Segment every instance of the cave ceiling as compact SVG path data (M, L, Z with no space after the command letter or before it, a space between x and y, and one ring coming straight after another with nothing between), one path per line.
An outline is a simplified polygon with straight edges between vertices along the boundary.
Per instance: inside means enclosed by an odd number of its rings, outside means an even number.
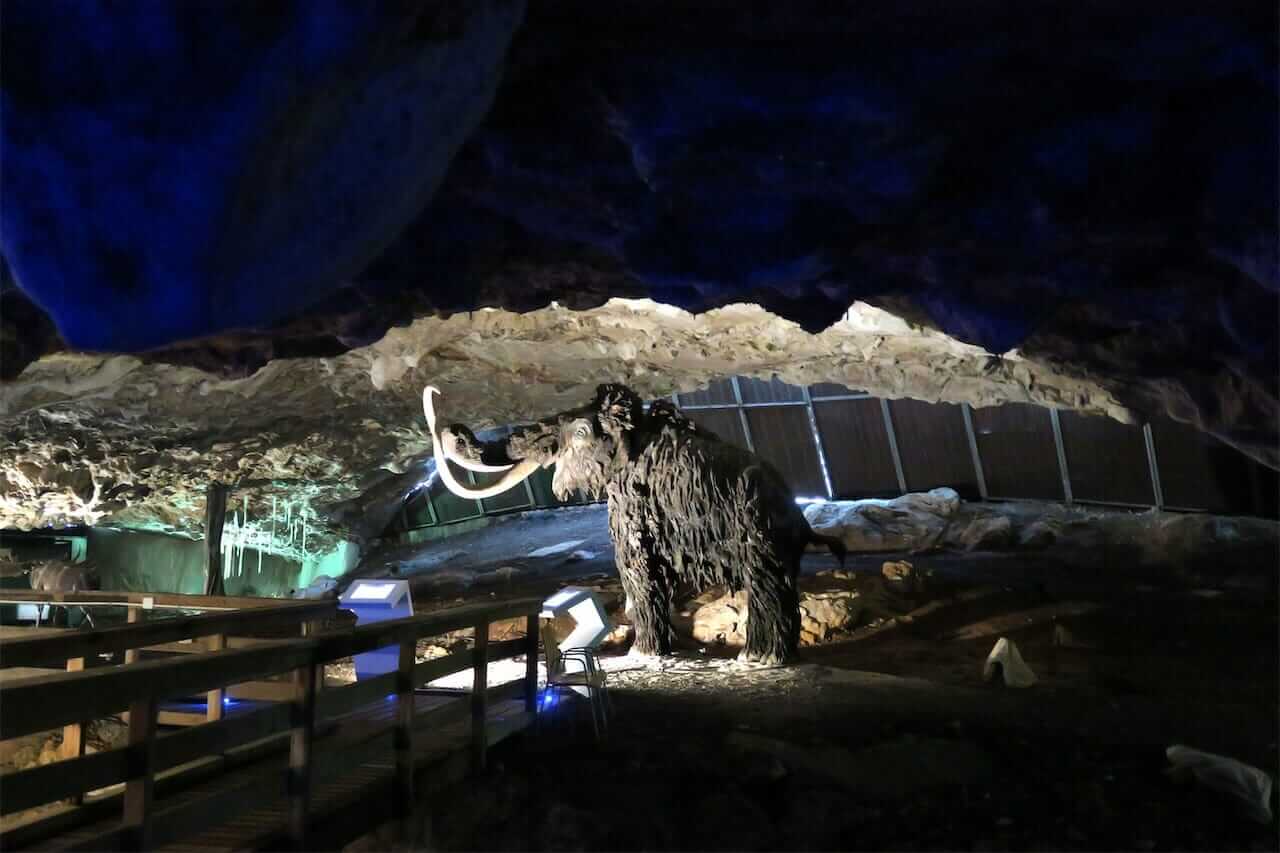
M95 522L193 531L210 477L315 507L353 497L384 473L412 469L428 447L417 398L425 381L443 384L456 417L489 424L532 418L581 401L598 380L629 380L647 393L671 393L732 372L840 382L882 394L987 404L1018 399L1136 420L1164 413L1196 425L1274 467L1280 463L1277 34L1274 3L786 3L747 13L734 3L484 1L320 6L309 3L66 4L9 0L2 32L0 231L0 451L5 457L0 528Z

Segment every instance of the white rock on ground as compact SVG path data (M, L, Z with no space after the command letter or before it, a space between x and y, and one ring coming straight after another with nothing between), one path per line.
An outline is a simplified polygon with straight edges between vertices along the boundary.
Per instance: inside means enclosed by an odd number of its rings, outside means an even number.
M808 504L803 511L815 532L838 537L850 551L889 551L914 550L938 539L961 504L959 494L949 488L937 488L925 493L912 493L890 500L837 501Z

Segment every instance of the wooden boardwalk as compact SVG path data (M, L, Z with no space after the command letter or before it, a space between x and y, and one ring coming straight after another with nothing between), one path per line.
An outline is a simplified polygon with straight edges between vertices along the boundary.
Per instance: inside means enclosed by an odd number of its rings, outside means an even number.
M0 811L6 814L80 795L84 802L0 834L2 849L87 850L146 848L182 850L335 849L390 821L407 819L424 793L458 783L484 763L487 747L531 725L536 707L537 600L460 608L295 640L279 640L237 650L215 643L215 650L161 660L46 674L0 682L0 737L9 738L98 716L122 707L129 708L130 745L0 776ZM163 733L155 726L164 699L195 695L280 672L294 672L298 692L291 702L237 702L223 718ZM399 670L345 686L317 690L322 664L385 645L400 645ZM476 628L476 649L421 663L414 661L416 639L469 626ZM487 662L518 654L526 655L526 678L503 685L487 687ZM47 637L33 638L25 651L19 638L0 645L0 658L26 662L50 657ZM427 690L420 686L447 673L474 669L472 691ZM491 621L524 617L527 637L499 642L487 641ZM141 648L148 638L131 624L91 643ZM86 632L75 632L68 653L82 653ZM173 627L163 630L164 642L172 642ZM28 707L43 699L46 709Z

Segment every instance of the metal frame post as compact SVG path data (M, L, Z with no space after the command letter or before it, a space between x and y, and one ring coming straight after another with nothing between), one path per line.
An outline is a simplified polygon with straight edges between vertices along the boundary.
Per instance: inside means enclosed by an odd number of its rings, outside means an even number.
M1050 417L1059 467L1063 488L1065 503L1069 505L1073 503L1073 498L1068 465L1062 433L1058 408L1049 408Z
M828 499L834 499L834 492L820 430L816 419L816 415L808 385L800 386L805 404L812 434Z
M478 485L474 472L469 469L466 472L469 485L474 487ZM482 499L475 499L474 501L481 517L487 514Z
M898 444L891 414L887 400L881 396L879 400L884 423L888 439L890 451L900 489L903 494L907 494L907 486Z
M1164 510L1164 499L1158 464L1158 460L1151 423L1143 423L1143 434L1147 457L1154 501L1153 508L1157 510Z
M966 434L979 491L980 498L985 501L989 496L982 461L976 439L976 435L973 423L971 408L968 403L962 403L960 406Z
M744 438L748 450L755 453L754 443L750 428L750 425L746 415L738 377L735 375L730 377L730 381L744 434Z

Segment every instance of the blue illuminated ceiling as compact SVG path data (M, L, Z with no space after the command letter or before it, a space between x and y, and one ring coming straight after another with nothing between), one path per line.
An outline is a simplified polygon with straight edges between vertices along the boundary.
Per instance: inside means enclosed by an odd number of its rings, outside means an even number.
M1099 370L1230 372L1262 383L1260 394L1276 399L1278 69L1272 4L1115 3L1009 4L786 4L749 16L732 3L467 2L426 4L187 2L120 4L7 0L3 32L3 213L0 244L20 288L51 315L65 341L78 348L133 351L233 329L268 329L306 315L342 315L343 328L326 330L316 351L366 342L416 312L597 303L611 295L643 296L697 310L748 299L818 329L858 298L889 300L916 318L1001 353L1038 331L1054 332L1062 358ZM1165 349L1116 357L1097 341L1133 333L1171 341Z

